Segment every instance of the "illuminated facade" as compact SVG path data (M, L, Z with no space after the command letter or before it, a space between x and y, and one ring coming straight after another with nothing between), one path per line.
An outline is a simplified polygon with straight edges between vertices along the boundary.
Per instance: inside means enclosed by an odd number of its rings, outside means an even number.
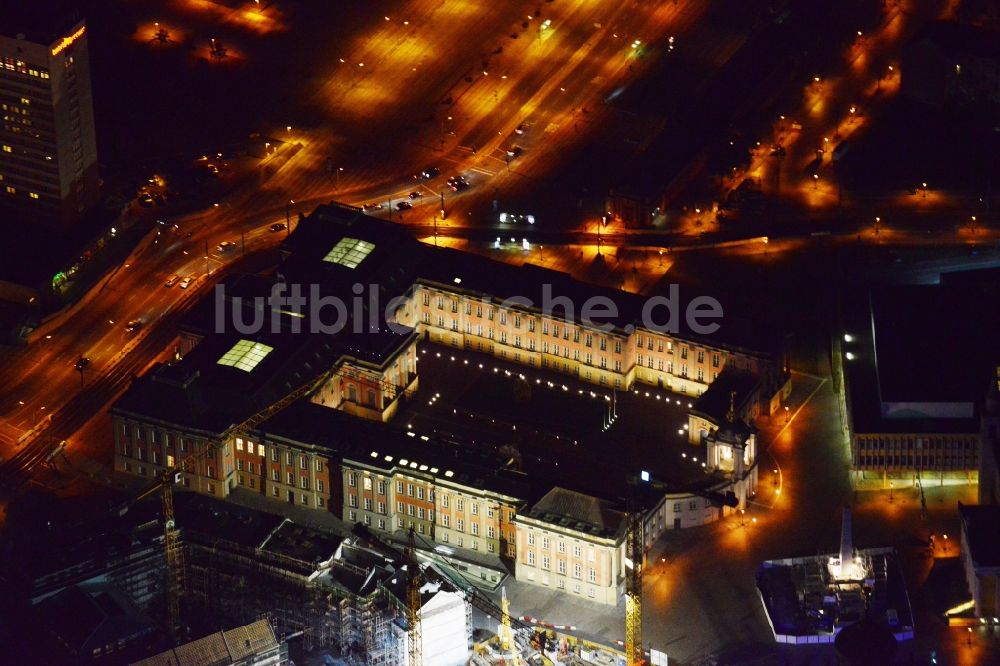
M83 21L69 24L63 31L42 30L21 32L16 21L6 21L0 37L0 206L29 212L34 216L70 222L98 199L98 165L86 26Z
M371 446L379 448L361 456L344 456L342 463L342 483L344 491L343 520L351 522L362 522L377 532L395 532L400 539L405 539L411 530L416 538L453 549L511 558L515 555L517 512L523 504L509 480L495 474L494 470L452 466L456 461L445 458L429 444L421 445L426 440L415 435L411 438L416 445L410 457L400 457L395 447L387 448L385 441Z
M505 304L502 298L463 290L460 283L449 285L419 280L408 294L408 300L397 314L401 322L427 335L433 342L485 353L513 362L565 373L587 382L619 389L629 388L638 382L693 396L700 396L727 366L768 378L775 373L772 358L758 352L704 342L698 342L638 327L631 333L619 328L607 331L560 316L558 311L547 315L536 308Z
M616 605L623 585L624 514L611 509L607 502L588 495L556 487L529 509L517 516L517 551L515 574L516 579L609 605Z

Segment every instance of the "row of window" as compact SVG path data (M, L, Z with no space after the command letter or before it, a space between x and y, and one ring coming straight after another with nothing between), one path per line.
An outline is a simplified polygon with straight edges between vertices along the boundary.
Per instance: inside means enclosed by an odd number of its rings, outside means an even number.
M235 443L237 452L244 452L254 455L256 446L256 455L260 457L265 457L266 453L266 449L264 445L260 443L255 444L254 442L237 437ZM308 470L310 465L310 456L294 453L290 450L286 450L284 453L285 464L289 466L295 466L297 461L300 470ZM278 447L271 446L271 462L279 462L281 458L281 453ZM321 458L315 457L315 471L320 473L324 471L324 462Z
M567 573L567 562L559 557L556 561L557 567L557 573L564 575ZM540 557L540 568L547 570L551 570L550 563L550 558L547 554ZM580 563L573 563L573 577L581 580L583 567ZM536 566L536 559L534 551L527 551L525 563L531 566ZM595 567L588 567L588 581L594 584L597 580L596 571Z
M962 470L977 467L979 463L973 454L961 455L920 455L916 456L912 454L860 454L855 456L855 465L862 468L879 470L900 468L911 469L938 470Z
M890 438L866 439L859 439L858 444L860 449L873 451L894 450L937 450L944 451L960 449L967 450L976 448L976 440L964 439L925 439L919 442L911 438L902 438L888 437Z
M406 530L407 526L422 535L428 533L423 522L407 521L401 516L396 518L396 528ZM371 515L364 515L363 520L365 525L371 527L376 524L379 530L387 530L386 518L377 518L374 522ZM464 535L457 535L454 544L460 547L465 547ZM352 510L348 512L347 516L349 521L356 522L358 517L357 512ZM479 540L474 538L470 540L469 547L475 550L479 550ZM441 533L440 537L441 543L451 543L449 537L448 533ZM487 541L487 552L494 553L496 549L495 544L491 541ZM510 554L514 553L511 549Z
M50 75L49 71L44 69L29 65L23 61L14 58L4 57L0 62L5 70L15 72L42 79L49 79Z
M567 551L567 545L565 541L561 540L556 540L556 549L558 553L565 554ZM572 549L573 558L582 559L582 546L578 544L573 544ZM526 534L526 541L528 546L536 546L536 538L534 532L528 531ZM550 550L551 543L548 537L544 536L540 538L540 546L542 550ZM588 561L593 562L595 559L595 549L589 546L587 554Z
M674 370L673 361L637 354L637 365L644 365L653 370L655 360L658 370L673 374ZM594 358L592 352L586 352L581 356L580 349L571 349L566 344L562 348L563 358L570 358L571 352L573 360L584 362L589 365L594 365ZM494 340L494 331L492 327L484 328L482 324L473 325L471 321L465 323L465 333ZM541 351L546 354L560 355L560 344L551 344L543 339ZM502 344L511 344L506 331L500 330L499 341ZM512 335L512 345L517 348L522 348L522 340L520 335ZM697 381L705 382L705 370L699 366L696 370ZM536 344L534 338L527 338L527 351L536 351ZM712 355L712 367L720 368L721 358L717 353ZM443 329L447 327L445 317L440 314L437 318L437 327ZM459 332L459 319L451 318L450 329L455 332ZM682 363L680 377L689 377L688 363ZM705 360L705 352L700 350L697 353L697 364L703 364ZM607 357L601 356L598 363L603 370L608 368ZM620 359L614 359L615 372L622 372L622 363ZM431 315L425 312L422 318L424 324L431 325ZM592 336L588 334L584 335L586 347L592 347ZM681 359L688 359L688 351L686 347L681 347ZM620 354L622 342L615 340L615 352ZM600 338L600 346L601 351L606 350L606 339ZM574 331L574 341L578 343L579 331ZM543 334L547 333L548 324L543 322ZM558 338L558 324L552 324ZM652 350L652 337L648 348ZM719 375L715 372L712 380ZM568 339L568 332L563 338Z
M560 323L542 320L542 335L552 334L555 338L560 336ZM526 328L530 333L536 330L535 317L527 316L526 321ZM517 329L521 328L522 316L515 312L511 317L513 327ZM508 320L507 310L500 309L499 314L499 325L506 325ZM562 324L562 338L569 341L571 325ZM437 296L435 304L438 310L445 310L445 300L444 296ZM606 337L598 337L598 345L602 351L606 351L608 347L608 341ZM586 347L593 346L593 334L587 333L582 336ZM458 299L447 298L451 303L451 313L459 313ZM581 339L580 329L572 328L573 342L579 343ZM623 341L616 339L614 343L615 353L621 354ZM476 304L475 317L483 318L483 308L482 304ZM486 311L486 318L489 322L494 320L494 310L489 307ZM473 311L471 302L465 302L465 314L471 316ZM423 295L423 305L430 306L430 294L425 291ZM443 327L444 317L438 316L439 325ZM453 329L457 331L457 319L453 319ZM425 323L429 323L429 314L424 314ZM478 324L478 329L481 335L482 325ZM467 322L467 330L471 323Z

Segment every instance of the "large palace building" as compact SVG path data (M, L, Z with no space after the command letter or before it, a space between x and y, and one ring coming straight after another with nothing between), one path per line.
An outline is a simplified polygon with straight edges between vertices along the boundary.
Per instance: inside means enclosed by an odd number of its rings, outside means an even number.
M727 511L711 500L721 493L735 492L742 507L755 491L757 475L754 417L777 410L788 380L778 349L728 339L725 324L717 335L699 337L686 330L662 333L640 324L641 298L580 283L568 275L527 265L520 267L417 242L403 229L344 206L327 205L302 220L283 246L283 261L271 279L247 275L227 281L185 318L173 347L177 361L156 366L136 380L112 408L116 469L141 476L181 466L184 487L223 498L237 490L331 513L396 539L475 558L496 558L521 579L605 603L615 604L622 590L623 504L626 478L648 468L665 483L665 490L647 504L646 543L665 530L717 520ZM582 303L598 294L618 307L605 326L580 316ZM416 408L433 409L446 389L457 402L429 417ZM545 309L543 288L564 299L556 311ZM489 408L501 409L512 386L510 412L487 414ZM546 419L567 411L565 429ZM190 469L184 459L209 448ZM300 303L270 298L301 293Z

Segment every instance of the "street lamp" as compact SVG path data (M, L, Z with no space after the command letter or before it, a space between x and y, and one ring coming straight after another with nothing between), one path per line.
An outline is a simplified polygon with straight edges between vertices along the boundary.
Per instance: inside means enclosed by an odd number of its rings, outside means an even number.
M875 232L876 236L878 236L880 232L880 217L876 216L875 219Z
M818 174L813 174L814 184L814 191L818 190L818 178L819 178Z
M890 494L889 498L889 502L893 504L894 498L894 482L890 480L889 483Z

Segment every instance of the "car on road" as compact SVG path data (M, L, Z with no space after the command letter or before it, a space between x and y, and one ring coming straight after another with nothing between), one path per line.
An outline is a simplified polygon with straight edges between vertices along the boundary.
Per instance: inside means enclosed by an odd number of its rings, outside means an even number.
M407 210L412 208L412 204L408 201L401 201L396 204L396 209L399 211Z
M277 222L269 226L269 231L274 232L279 232L287 229L286 223L281 222Z
M523 150L520 146L515 145L508 149L507 148L506 154L508 158L513 159L521 155Z
M167 279L164 284L165 287L171 287L179 281L179 275L174 274Z
M235 249L236 245L234 241L224 241L217 246L217 251L221 253L225 253Z
M135 332L141 329L143 325L143 321L139 319L133 319L126 324L125 328L126 332L131 333Z
M191 284L195 278L194 276L187 276L180 281L179 287L182 289L187 289Z
M409 193L408 197L410 198L408 199L414 200L422 197L423 193L419 191L414 191Z
M427 167L419 173L414 175L414 179L419 180L430 180L440 175L440 169L436 167Z
M365 212L370 212L382 209L382 204L378 203L374 204L364 204L361 209Z
M146 207L151 207L154 205L154 201L153 196L146 192L139 195L138 201L141 206Z
M521 123L514 130L516 134L521 135L524 133L525 128L525 124Z
M449 178L447 182L448 186L455 192L469 188L469 184L464 176L454 176Z

